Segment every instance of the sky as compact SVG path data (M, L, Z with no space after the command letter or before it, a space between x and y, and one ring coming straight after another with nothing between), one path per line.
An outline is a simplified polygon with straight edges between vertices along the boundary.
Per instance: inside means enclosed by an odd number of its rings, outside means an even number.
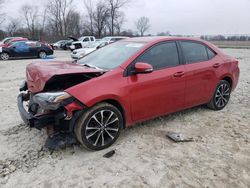
M172 34L193 35L200 35L207 34L211 35L218 34L250 34L250 0L131 0L131 3L126 7L123 10L126 16L126 21L124 24L123 29L127 30L128 29L136 30L135 25L135 21L142 16L145 16L149 18L151 27L147 34L155 34L168 31ZM6 0L4 9L7 15L13 17L17 16L21 6L27 3L40 5L46 0ZM84 14L85 11L82 0L74 0L75 7Z

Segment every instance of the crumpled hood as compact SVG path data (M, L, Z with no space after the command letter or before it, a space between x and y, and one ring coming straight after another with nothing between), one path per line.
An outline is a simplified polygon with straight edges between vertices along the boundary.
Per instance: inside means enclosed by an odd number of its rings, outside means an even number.
M71 74L88 73L98 73L105 72L105 71L98 69L89 68L78 64L76 64L69 62L58 62L55 61L51 62L37 62L29 64L26 69L26 73L28 88L30 92L35 93L40 92L43 90L46 83L48 81L54 76L59 75L67 75Z

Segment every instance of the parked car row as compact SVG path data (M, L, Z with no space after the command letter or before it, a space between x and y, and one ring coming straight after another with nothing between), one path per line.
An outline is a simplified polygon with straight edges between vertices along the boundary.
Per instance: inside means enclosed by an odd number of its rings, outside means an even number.
M76 60L81 58L94 51L107 45L111 43L113 43L120 40L128 38L129 37L125 37L117 36L115 37L105 37L102 39L95 42L91 42L86 45L85 44L83 48L78 48L77 46L76 50L73 50L72 54L71 52L71 57ZM74 49L76 47L72 47L75 44L77 44L77 42L75 43L73 43L71 47L71 49Z

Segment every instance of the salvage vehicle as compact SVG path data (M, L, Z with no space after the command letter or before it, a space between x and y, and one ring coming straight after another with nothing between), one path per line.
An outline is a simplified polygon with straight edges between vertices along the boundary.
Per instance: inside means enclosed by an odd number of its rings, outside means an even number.
M76 59L76 60L81 58L90 53L107 45L108 43L104 41L98 41L100 42L95 42L90 44L83 48L75 50L71 53L71 57L74 59Z
M84 37L80 37L77 41L72 42L72 46L71 44L70 49L72 52L73 50L83 48L96 40L94 36L82 36Z
M66 41L61 43L60 48L64 50L69 50L71 45L73 44L71 43L78 40L78 39L71 37L70 36L68 41L67 39Z
M52 44L51 44L53 49L55 50L60 49L61 49L61 45L68 41L69 40L61 40L56 42Z
M174 37L144 37L126 39L106 46L87 55L75 63L69 62L33 63L27 66L26 72L27 78L20 88L21 92L18 97L18 106L20 114L25 123L32 127L40 129L46 128L48 136L45 146L51 149L78 142L91 150L100 150L111 146L117 139L122 129L143 121L192 107L205 104L213 110L221 110L228 104L231 93L237 86L239 75L238 60L225 54L216 47L208 42L198 39ZM24 103L29 106L24 108Z
M53 53L53 52L52 48L48 45L47 44L33 41L23 41L19 42L15 42L10 45L11 46L5 47L0 47L0 59L3 60L7 60L11 58L26 58L35 57L42 58L46 58L47 55L52 55Z

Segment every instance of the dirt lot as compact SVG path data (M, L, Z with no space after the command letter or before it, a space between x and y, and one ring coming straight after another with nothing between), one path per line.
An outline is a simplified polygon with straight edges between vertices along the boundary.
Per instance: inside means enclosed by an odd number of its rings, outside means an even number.
M16 104L19 83L25 78L25 66L34 60L20 60L4 62L0 62L0 97L1 101L0 116L1 121L0 132L0 187L47 187L97 187L198 187L250 187L250 78L250 50L244 49L225 49L224 51L240 60L241 76L237 90L232 95L231 102L223 111L215 112L203 107L199 107L152 120L123 131L119 139L111 148L97 152L90 152L78 146L71 147L64 150L51 153L43 149L43 144L46 138L45 133L24 126L19 116ZM194 138L194 142L180 143L173 143L165 137L166 131L177 131ZM70 59L68 53L58 51L55 56L60 60ZM116 149L116 154L109 160L101 156L112 149Z

